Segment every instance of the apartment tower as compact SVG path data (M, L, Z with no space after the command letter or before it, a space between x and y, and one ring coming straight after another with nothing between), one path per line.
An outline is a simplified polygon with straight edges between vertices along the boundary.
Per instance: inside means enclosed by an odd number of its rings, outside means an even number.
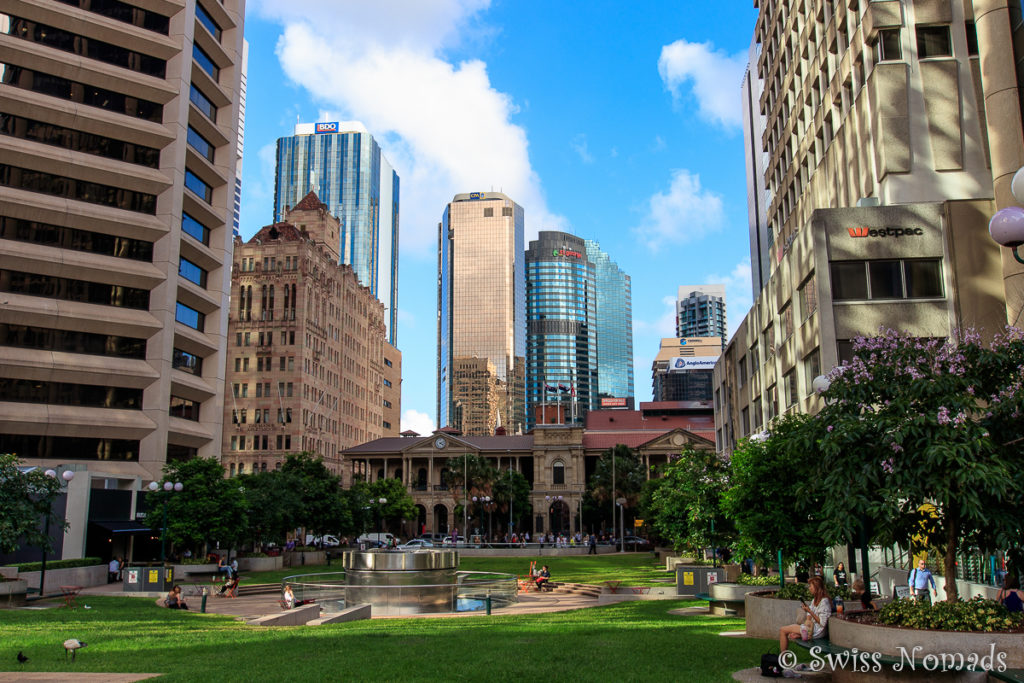
M709 285L687 286L678 287L676 310L676 337L720 337L723 345L727 337L727 325L725 291L724 285Z
M80 558L86 550L88 522L97 518L134 520L141 485L158 478L167 461L219 455L222 438L225 338L230 276L232 204L236 175L244 0L184 0L132 4L118 0L21 0L5 4L0 19L0 148L0 448L34 466L78 471L63 499L70 528L57 542L57 555Z

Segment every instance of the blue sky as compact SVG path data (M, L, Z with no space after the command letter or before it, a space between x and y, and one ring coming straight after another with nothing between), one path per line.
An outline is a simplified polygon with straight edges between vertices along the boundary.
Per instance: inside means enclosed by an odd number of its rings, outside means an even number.
M378 140L402 181L398 341L403 354L403 427L429 432L435 420L436 228L445 205L456 192L503 190L524 207L528 238L543 229L561 229L598 242L632 278L636 397L642 401L651 399L650 368L660 336L674 336L672 305L680 284L726 283L731 333L751 305L745 183L739 90L756 13L751 2L668 2L481 0L249 0L245 32L250 45L241 227L244 239L272 220L275 140L291 133L295 121L360 120Z

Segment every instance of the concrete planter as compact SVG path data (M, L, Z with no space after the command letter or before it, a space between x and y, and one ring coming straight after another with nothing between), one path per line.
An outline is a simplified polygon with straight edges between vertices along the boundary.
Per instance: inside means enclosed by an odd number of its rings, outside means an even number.
M769 587L753 587L761 590L754 592L748 592L745 596L745 606L746 632L749 637L770 639L777 640L779 627L795 623L802 604L797 600L785 600L775 599L769 596L774 591Z
M57 569L47 569L44 588L48 594L59 593L59 586L77 586L86 587L107 584L108 568L106 564L84 567ZM27 581L29 586L39 588L40 571L20 572L17 578Z
M880 673L873 673L866 679L858 672L838 670L833 673L833 681L899 680L986 681L986 673L952 672L941 674L937 670L927 671L924 664L931 659L927 655L954 657L967 659L972 653L979 658L991 657L993 653L1003 653L1003 657L992 662L993 667L1003 664L1010 669L1024 667L1024 634L970 633L906 629L858 623L854 620L832 619L829 624L829 637L832 643L849 648L858 648L861 652L870 653L878 652L898 659L912 654L917 663L912 669L907 658L902 671L894 672L887 669Z
M745 617L745 598L747 594L757 592L775 591L779 587L747 585L735 583L724 582L711 585L709 593L712 598L710 608L712 613L721 616L732 616Z
M238 558L239 572L259 572L277 570L282 569L284 565L282 556L266 557Z
M172 572L172 582L184 582L200 580L207 581L211 579L210 574L218 572L218 564L214 563L205 563L203 564L175 564L171 566Z
M7 608L20 606L25 604L28 586L28 582L24 580L8 580L6 581L0 581L0 608Z
M300 567L306 565L321 565L326 564L326 552L322 551L295 551L287 552L282 556L284 566L293 567Z

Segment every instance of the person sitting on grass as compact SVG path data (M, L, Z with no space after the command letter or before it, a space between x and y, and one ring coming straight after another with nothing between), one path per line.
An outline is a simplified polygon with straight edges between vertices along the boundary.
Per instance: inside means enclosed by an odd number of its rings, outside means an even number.
M165 600L165 604L168 608L175 609L183 609L187 611L188 607L182 595L182 590L180 585L176 585L172 589Z
M286 609L292 609L295 605L295 598L294 593L292 588L289 584L285 586L283 594L283 602Z
M538 591L543 590L545 586L549 581L550 577L549 569L547 565L543 565L543 566L536 578L535 581Z
M784 626L779 629L779 636L780 652L788 649L790 638L798 637L806 641L809 637L815 639L823 636L831 611L831 605L825 589L823 579L819 576L811 576L807 582L812 596L812 600L810 605L802 601L799 621L800 623Z

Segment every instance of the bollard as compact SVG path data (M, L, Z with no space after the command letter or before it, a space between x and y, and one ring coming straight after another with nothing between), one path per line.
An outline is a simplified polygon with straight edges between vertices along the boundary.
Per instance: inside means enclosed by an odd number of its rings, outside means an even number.
M490 595L489 594L486 598L486 613L489 617L491 615L492 605L492 599Z
M208 596L205 588L201 598L201 604L200 613L206 613L206 608L207 600Z

